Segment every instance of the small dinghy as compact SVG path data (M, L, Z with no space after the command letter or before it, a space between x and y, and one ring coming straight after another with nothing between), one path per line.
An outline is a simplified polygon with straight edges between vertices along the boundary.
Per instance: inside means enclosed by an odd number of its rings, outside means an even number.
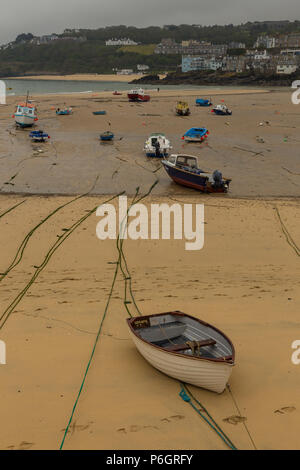
M71 115L72 113L73 112L71 107L63 109L58 108L56 111L56 114L59 115Z
M210 99L206 99L198 98L200 99L196 99L196 106L207 107L211 106L212 105L212 101Z
M167 159L162 160L162 163L169 176L175 183L207 193L227 193L231 179L223 178L222 173L218 170L216 170L212 173L205 172L198 167L197 157L186 155L172 155Z
M100 135L100 140L103 141L112 141L114 137L114 135L111 131L107 131L101 134Z
M194 127L190 129L182 136L182 140L184 140L188 142L202 142L208 137L209 133L209 131L205 128Z
M233 344L227 336L215 327L182 312L176 311L127 319L131 337L141 355L154 367L167 375L183 382L187 383L219 393L223 392L230 377L235 360L235 352Z
M229 108L225 105L219 104L214 107L211 112L215 113L217 115L232 115L232 111L228 109Z
M178 101L176 105L175 110L176 114L180 116L188 116L190 113L190 111L188 103L184 101Z
M50 136L42 130L37 130L39 131L34 131L30 132L29 136L32 140L34 142L44 142L48 139L50 139Z
M170 142L163 133L152 133L148 139L146 141L144 145L144 151L146 152L146 156L149 157L156 157L158 158L167 157L171 148Z
M114 90L113 95L122 95L122 93L117 91L115 91Z
M102 110L104 111L94 111L93 114L96 115L106 115L106 111Z

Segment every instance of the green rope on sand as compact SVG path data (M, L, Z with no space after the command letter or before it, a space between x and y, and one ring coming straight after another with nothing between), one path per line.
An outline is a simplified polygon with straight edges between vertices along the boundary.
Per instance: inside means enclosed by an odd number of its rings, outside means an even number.
M189 403L192 407L219 436L228 447L232 450L237 450L237 449L230 439L215 421L206 409L192 394L187 388L187 386L180 382L181 387L181 391L180 391L179 395L185 402ZM200 406L200 409L193 404L192 399ZM207 414L208 418L203 414L203 412Z
M35 266L35 271L30 280L20 293L16 297L11 303L4 311L0 317L0 331L16 307L22 299L26 294L29 289L46 266L50 260L53 255L60 246L81 224L97 210L98 206L95 206L92 210L88 211L89 212L74 223L74 224L63 232L63 235L59 235L55 243L50 248L41 264L39 266ZM119 196L116 195L105 201L105 203L109 202ZM123 192L119 194L120 196Z
M123 248L123 238L120 243L120 232L117 239L118 258L111 287L108 298L95 340L89 360L87 364L83 378L74 404L71 413L68 423L65 429L64 435L61 442L60 446L60 450L62 450L65 442L66 437L70 427L75 411L85 384L86 379L96 348L108 310L113 292L118 272L120 267L124 278L126 282L130 276L126 274L122 265L122 259L124 259ZM157 183L157 180L150 188L146 194L138 199L136 199L139 191L139 188L136 189L136 193L130 206L125 217L125 224L127 224L127 217L131 207L136 204L149 195ZM124 221L122 221L121 228L122 229ZM127 310L130 316L131 315L128 309ZM128 301L125 299L126 303ZM127 304L123 303L127 306Z
M1 214L0 213L0 218L1 218L5 215L12 211L12 210L16 208L20 205L24 203L27 200L24 200L16 204L7 210L5 211Z
M38 223L34 228L30 230L24 238L19 247L14 258L9 266L6 271L0 274L0 282L8 275L10 271L14 269L21 261L26 247L30 239L36 230L41 226L49 219L58 212L65 207L82 198L88 195L92 190L95 186L98 180L99 176L97 176L95 181L93 185L89 191L85 193L74 198L66 203L59 206L51 212ZM22 201L22 202L13 207L0 216L0 217L14 208L26 201Z

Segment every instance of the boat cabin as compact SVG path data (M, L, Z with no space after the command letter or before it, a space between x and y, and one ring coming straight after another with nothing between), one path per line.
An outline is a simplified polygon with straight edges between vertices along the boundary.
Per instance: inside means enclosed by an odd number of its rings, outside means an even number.
M20 114L26 114L30 116L34 116L35 114L35 107L32 105L28 103L20 103L16 106L16 110L15 113Z
M163 134L152 134L150 135L151 145L154 146L157 144L155 143L165 143L165 135Z
M185 155L171 155L168 159L169 162L180 168L187 167L193 169L198 169L198 165L197 158L193 156Z

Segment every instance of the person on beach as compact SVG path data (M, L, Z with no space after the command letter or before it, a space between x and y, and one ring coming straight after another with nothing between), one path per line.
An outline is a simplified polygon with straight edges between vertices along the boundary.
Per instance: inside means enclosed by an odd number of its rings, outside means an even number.
M155 155L156 157L160 157L160 144L157 140L154 145L155 147Z

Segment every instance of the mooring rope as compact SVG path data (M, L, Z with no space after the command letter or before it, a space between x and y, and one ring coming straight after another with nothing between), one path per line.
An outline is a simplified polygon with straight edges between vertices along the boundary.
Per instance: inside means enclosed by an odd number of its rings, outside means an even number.
M282 220L279 210L277 206L274 206L274 208L277 214L281 227L282 231L285 236L287 242L295 252L297 256L300 256L300 250L296 243L293 239L285 225L283 221Z
M124 301L124 305L130 317L132 316L128 307L128 304L133 303L134 306L139 316L143 315L142 314L137 304L133 293L132 286L132 277L129 270L127 262L123 250L124 238L117 238L117 251L121 254L120 263L120 267L125 283ZM136 202L132 203L130 207L127 212L126 221L131 207L147 197L158 183L158 180L156 180L149 189L147 193L138 199ZM127 300L127 287L128 285L131 300ZM124 219L121 224L121 230L124 230L123 225ZM125 267L123 269L123 261Z
M27 200L24 200L16 204L7 210L5 211L1 214L0 213L0 218L1 218L10 212L14 209L16 208L25 202Z
M22 299L26 294L28 290L35 281L39 275L44 269L48 263L55 252L66 239L89 217L96 211L99 206L95 206L95 207L82 217L78 220L69 228L64 230L63 235L59 235L57 240L50 248L40 266L35 266L36 270L30 280L27 284L23 289L15 298L11 303L4 311L0 317L0 330L1 330L11 314ZM123 191L117 195L112 197L103 203L103 205L113 200L124 193Z
M102 329L108 310L113 292L118 272L120 267L121 271L126 282L130 276L128 270L127 275L122 267L121 269L122 260L124 256L123 251L123 246L124 240L121 235L127 226L127 218L130 210L132 206L138 203L149 195L157 183L157 180L150 188L146 194L137 199L139 188L137 188L133 200L130 205L124 218L121 223L120 230L117 239L118 259L116 263L116 266L110 291L108 297L106 305L104 310L96 337L94 343L90 357L86 367L84 375L74 404L71 413L68 423L65 429L64 434L60 446L60 450L62 450L65 442L66 437L73 419L74 414L81 395L92 360L102 331ZM126 225L123 227L124 220ZM131 315L128 309L127 310L130 316Z
M189 391L191 396L187 393L187 389L186 385L180 382L181 388L179 395L185 402L189 403L192 407L216 433L231 450L238 450L235 446L225 433L215 421L208 412L199 401L195 399ZM192 400L193 398L201 408L197 408L193 403ZM203 410L207 414L209 418L206 417L202 412Z
M89 190L89 191L81 195L74 198L66 203L59 206L51 212L37 224L34 228L29 231L21 243L18 248L15 256L8 268L2 273L0 273L0 282L8 275L10 271L14 269L21 261L26 247L30 239L36 230L60 210L78 200L88 195L92 191L95 186L99 176L97 176L95 181L93 185Z
M236 400L231 389L230 385L228 384L227 383L227 388L232 398L234 404L238 412L240 417L242 417L241 413ZM243 420L243 424L251 442L255 450L257 450L257 448L249 430L245 422Z

